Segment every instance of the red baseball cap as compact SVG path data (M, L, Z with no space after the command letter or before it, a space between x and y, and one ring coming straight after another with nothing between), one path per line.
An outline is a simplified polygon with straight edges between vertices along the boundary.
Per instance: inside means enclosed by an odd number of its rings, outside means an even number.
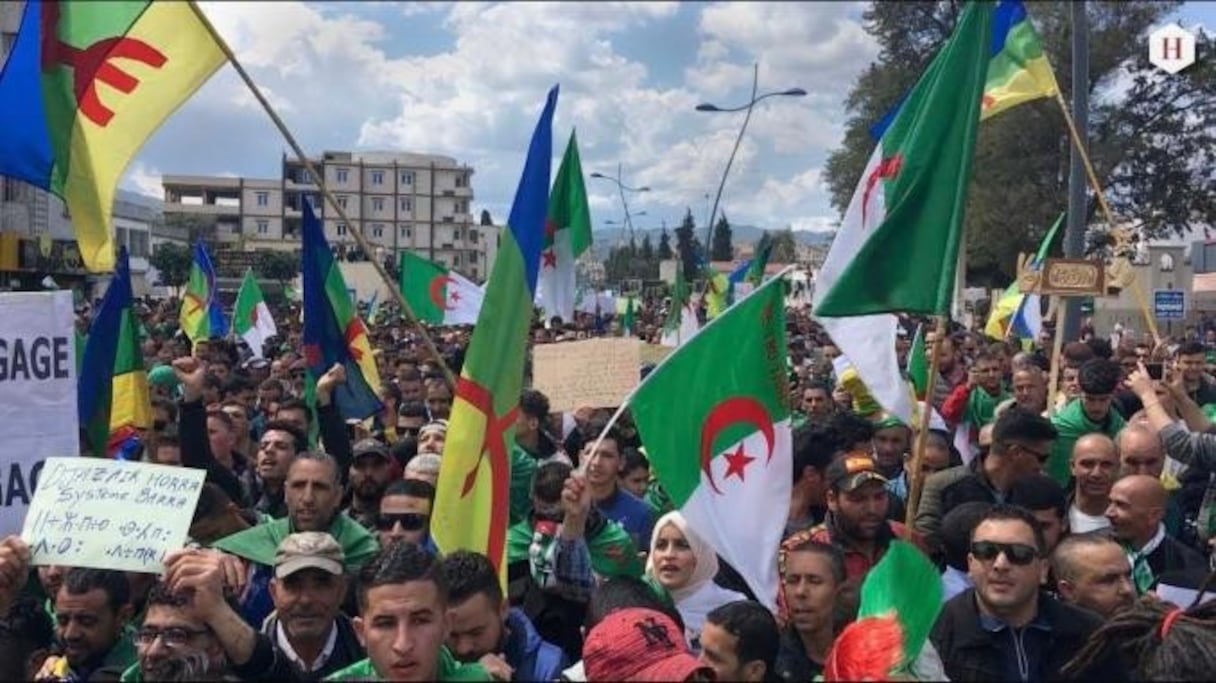
M588 681L686 681L694 672L705 671L712 675L712 671L689 652L683 634L671 618L658 611L640 608L629 608L612 612L589 632L583 648L584 668Z

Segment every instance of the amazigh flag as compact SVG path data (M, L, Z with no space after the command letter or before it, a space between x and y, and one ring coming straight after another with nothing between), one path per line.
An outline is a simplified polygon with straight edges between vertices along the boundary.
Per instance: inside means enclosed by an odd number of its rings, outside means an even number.
M903 540L893 540L880 562L867 573L861 588L860 604L856 620L843 629L833 644L824 667L824 681L935 680L942 678L944 672L925 669L918 661L942 606L942 590L940 574L930 560L913 545Z
M909 380L913 387L918 401L925 401L930 367L927 357L924 330L924 324L918 326L907 357L906 372Z
M309 381L314 383L335 364L344 365L347 379L334 390L333 399L342 417L346 419L365 419L382 410L378 395L381 383L365 325L357 315L344 279L323 232L322 226L309 203L304 202L302 223L303 345Z
M237 296L233 317L233 326L237 335L241 336L250 347L255 358L263 358L263 345L271 337L277 335L277 328L251 269L246 272Z
M437 325L471 325L477 322L484 298L484 290L458 273L408 251L402 251L399 258L400 289L411 309L421 321Z
M771 609L775 606L778 590L777 551L782 535L791 487L791 428L788 395L783 282L777 277L744 298L665 359L637 389L630 407L657 479L696 532L745 579L759 600Z
M677 258L675 280L672 289L672 293L667 315L662 331L661 344L665 346L678 347L689 340L699 329L699 322L694 308L691 302L691 290L684 276L682 263L681 259Z
M180 326L192 343L202 340L225 336L228 331L218 294L215 270L205 245L200 240L195 243L193 251L193 260L179 315Z
M1035 293L1022 294L1019 283L1016 279L1005 291L993 307L985 327L985 334L994 338L1003 338L1007 336L1017 336L1022 338L1037 339L1042 330L1041 309L1041 296ZM1063 222L1067 212L1062 212L1044 237L1029 267L1036 270L1041 268L1047 257L1056 233Z
M980 95L986 74L992 7L984 3L968 3L954 32L905 99L882 137L862 175L825 263L816 276L813 313L885 409L910 425L914 414L910 391L902 380L894 348L897 321L892 311L944 313L950 309L962 232L962 217L979 119Z
M986 119L1010 108L1035 99L1054 96L1059 90L1052 68L1043 50L1040 39L1028 17L1024 4L1019 0L1001 0L994 11L992 26L991 58L989 62L982 97L981 119Z
M469 549L486 555L497 568L501 584L506 585L506 546L510 499L510 456L523 378L526 351L544 236L549 190L552 144L551 123L558 96L558 86L551 89L532 137L526 161L486 291L486 301L478 317L457 384L432 514L432 533L441 552Z
M558 315L567 323L574 318L575 278L575 261L592 243L591 223L586 192L575 133L572 132L550 194L546 221L544 249L541 256L539 281L540 297L546 320Z
M97 456L137 457L137 430L150 428L153 422L147 376L138 339L137 319L133 311L133 296L127 251L125 246L120 248L115 270L103 300L90 326L78 377L78 416L91 452Z
M60 196L67 205L85 266L92 272L108 272L116 267L111 208L120 176L138 150L159 125L209 78L225 60L219 46L195 13L192 2L59 2L28 0L13 49L0 76L0 174L19 179Z

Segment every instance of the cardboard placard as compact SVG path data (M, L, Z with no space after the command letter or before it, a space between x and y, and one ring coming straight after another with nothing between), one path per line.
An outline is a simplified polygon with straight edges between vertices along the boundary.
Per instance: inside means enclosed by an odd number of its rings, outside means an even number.
M548 396L552 411L572 410L584 406L603 408L618 406L622 400L639 381L642 343L635 338L607 338L538 345L533 349L533 387Z
M31 549L32 564L78 566L124 571L160 573L166 553L184 545L206 474L205 470L98 458L54 457L46 459L37 490L30 504L21 535Z

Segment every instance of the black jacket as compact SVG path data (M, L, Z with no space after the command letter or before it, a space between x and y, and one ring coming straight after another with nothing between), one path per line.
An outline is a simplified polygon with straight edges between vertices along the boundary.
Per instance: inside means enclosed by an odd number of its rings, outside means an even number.
M999 681L1003 679L1002 661L1013 645L1007 631L993 633L981 627L974 589L969 589L946 603L932 630L931 640L941 658L947 677L953 681ZM1062 680L1060 671L1081 649L1102 621L1096 614L1067 605L1045 595L1040 595L1038 613L1050 626L1051 630L1039 669L1046 680ZM1078 676L1080 680L1125 681L1128 676L1116 654L1108 654Z
M324 665L317 672L306 672L290 660L286 654L275 644L275 629L277 625L277 615L272 614L266 621L261 632L257 634L257 640L250 660L239 666L233 666L233 671L244 680L259 680L303 682L318 681L365 658L366 652L360 643L349 618L339 613L336 621L337 635L333 652Z

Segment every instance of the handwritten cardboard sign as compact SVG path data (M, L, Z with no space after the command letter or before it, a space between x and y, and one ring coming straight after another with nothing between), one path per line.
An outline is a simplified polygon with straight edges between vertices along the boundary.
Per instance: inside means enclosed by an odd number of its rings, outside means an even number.
M157 573L162 572L165 553L184 545L205 475L205 470L85 457L53 457L46 460L20 536L31 546L32 564L78 566L126 571Z
M552 411L572 410L582 406L601 407L616 407L640 379L640 340L627 338L610 338L537 345L533 351L533 386L549 398Z

